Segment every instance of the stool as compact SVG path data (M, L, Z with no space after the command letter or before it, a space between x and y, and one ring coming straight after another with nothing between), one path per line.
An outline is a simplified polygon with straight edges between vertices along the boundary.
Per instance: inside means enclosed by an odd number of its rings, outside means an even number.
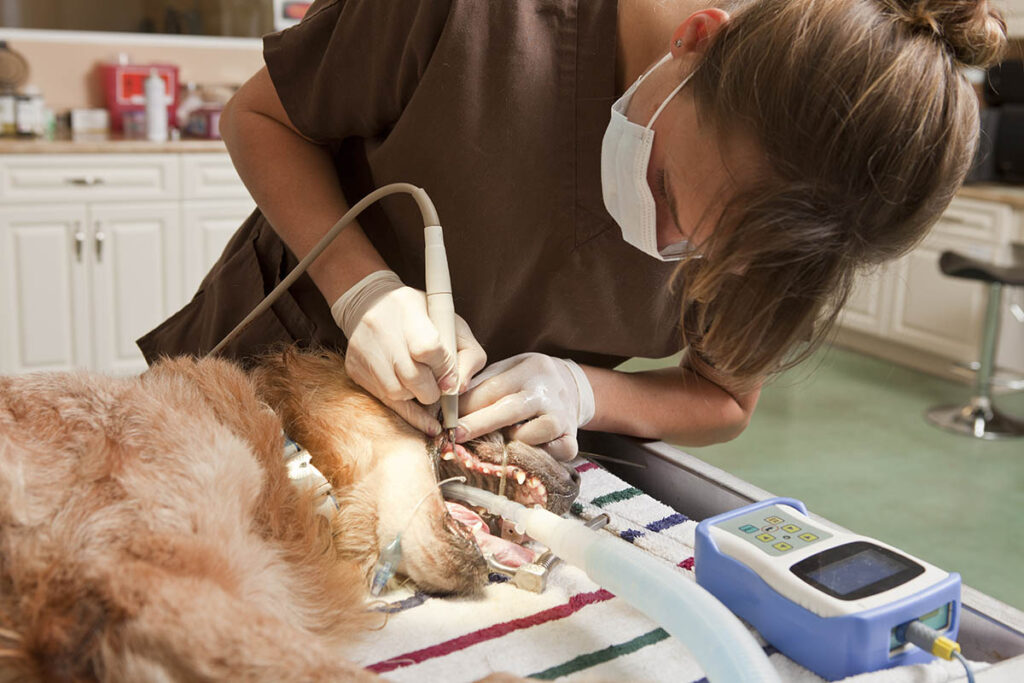
M989 286L987 306L982 336L979 361L972 396L966 405L934 407L927 412L928 420L945 429L983 439L1000 439L1024 436L1024 423L1000 413L992 404L990 388L1000 324L1002 289L1003 285L1024 286L1024 265L999 266L976 260L952 251L946 251L941 254L939 265L944 275L986 282Z

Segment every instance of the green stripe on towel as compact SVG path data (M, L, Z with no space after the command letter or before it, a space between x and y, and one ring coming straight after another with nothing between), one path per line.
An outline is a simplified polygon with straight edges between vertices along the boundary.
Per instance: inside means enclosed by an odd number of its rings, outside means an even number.
M643 494L641 490L634 487L624 489L600 496L592 500L591 504L598 507L602 507L608 504L627 500Z
M622 656L630 654L645 647L659 642L669 637L667 632L660 628L658 628L632 640L597 651L579 656L569 661L537 673L530 674L529 678L536 678L546 680L551 680L590 668Z

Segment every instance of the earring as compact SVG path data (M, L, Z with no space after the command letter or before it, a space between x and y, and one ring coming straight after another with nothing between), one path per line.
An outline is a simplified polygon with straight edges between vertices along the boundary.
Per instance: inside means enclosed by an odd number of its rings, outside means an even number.
M683 46L683 42L681 39L677 39L675 42L675 47L680 48Z

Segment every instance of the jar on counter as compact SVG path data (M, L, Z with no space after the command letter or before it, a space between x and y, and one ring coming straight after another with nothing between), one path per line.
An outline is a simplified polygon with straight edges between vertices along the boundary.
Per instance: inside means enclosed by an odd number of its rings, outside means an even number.
M40 90L35 86L30 85L25 88L23 92L16 97L15 107L16 123L16 135L20 138L33 138L42 136L44 127L43 114L44 102Z
M17 133L16 122L16 95L13 89L0 90L0 137L15 137Z

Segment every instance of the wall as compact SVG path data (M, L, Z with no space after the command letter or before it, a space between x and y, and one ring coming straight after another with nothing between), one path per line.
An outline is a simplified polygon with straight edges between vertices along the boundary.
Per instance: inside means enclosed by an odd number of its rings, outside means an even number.
M135 63L159 62L178 64L182 82L195 81L204 84L241 84L263 65L260 39L235 39L160 37L106 33L33 31L29 30L0 29L0 39L8 40L9 46L24 56L30 65L29 82L40 87L49 106L58 111L75 107L103 107L105 103L102 89L96 70L96 65L113 57L119 52L126 52Z

